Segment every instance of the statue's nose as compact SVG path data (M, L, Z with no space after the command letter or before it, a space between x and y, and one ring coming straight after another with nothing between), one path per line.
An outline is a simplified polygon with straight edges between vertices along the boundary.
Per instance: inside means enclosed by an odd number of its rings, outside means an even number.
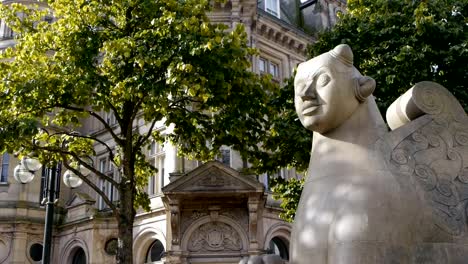
M316 99L316 91L312 81L308 81L302 88L299 92L299 96L300 96L302 100L312 100Z

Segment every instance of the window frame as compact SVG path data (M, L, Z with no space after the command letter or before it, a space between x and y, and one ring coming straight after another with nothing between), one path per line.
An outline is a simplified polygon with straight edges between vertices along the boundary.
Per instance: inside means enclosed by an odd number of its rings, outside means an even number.
M219 156L217 158L218 161L227 166L231 167L232 163L232 151L230 147L228 147L224 146L220 148ZM228 162L225 162L226 156L228 160ZM225 155L226 154L228 155Z
M102 157L98 157L97 168L98 171L112 178L117 181L119 180L119 174L114 165L112 161L110 161L109 157L105 156L100 156ZM119 200L117 186L115 186L110 182L98 176L98 188L102 190L106 195L109 200L114 203L114 202ZM98 194L98 210L105 210L110 208L105 202L103 198Z
M264 75L269 74L272 78L274 80L278 82L280 82L281 78L281 61L280 61L266 57L268 56L260 55L258 58L258 64L257 66L259 74ZM276 70L273 72L276 74L272 74L272 70L271 69L273 65ZM260 65L264 63L264 69L262 70Z
M155 239L150 245L147 250L145 258L145 264L156 263L161 263L163 258L166 251L166 248L165 248L163 243L158 239ZM153 246L154 248L159 241L159 245L162 247L161 258L160 256L159 260L154 260L156 261L151 260L151 252L153 248Z
M164 186L165 168L166 155L165 150L165 143L160 143L153 140L150 144L148 153L149 161L154 167L158 169L158 172L153 175L149 178L147 191L149 196L156 196L162 194L162 187Z
M0 41L9 40L13 39L14 37L14 33L10 27L6 24L5 20L0 20Z
M116 121L115 113L112 111L105 111L103 117L105 121L106 121L108 125L112 127L113 126L117 124L117 119Z
M9 170L10 158L10 154L9 154L5 152L2 156L1 166L0 177L0 184L4 184L8 183Z
M280 0L265 0L264 3L264 8L266 12L278 18L280 18ZM272 10L274 4L276 9L277 10ZM270 4L272 4L272 8L270 8Z
M279 64L272 61L269 61L268 68L269 74L272 75L273 78L278 79L280 78ZM275 70L272 73L272 68ZM273 67L271 66L275 66Z
M274 254L280 256L283 260L288 261L289 261L289 255L290 255L288 243L284 241L285 240L277 236L275 236L269 241L268 248L267 250L268 254Z

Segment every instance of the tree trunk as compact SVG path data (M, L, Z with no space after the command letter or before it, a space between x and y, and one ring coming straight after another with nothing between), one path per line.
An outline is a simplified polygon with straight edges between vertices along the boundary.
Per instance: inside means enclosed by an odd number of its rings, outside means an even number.
M133 224L125 223L122 222L124 221L120 221L118 225L118 245L117 260L116 264L132 264L133 262Z
M133 109L133 103L127 100L124 104L123 118L122 124L126 124L126 126L121 126L121 132L125 137L122 146L122 167L123 173L119 187L120 195L120 211L117 219L119 232L118 243L117 264L133 264L133 227L136 211L134 208L135 190L135 157L136 153L133 149L133 121L132 117Z
M131 189L127 188L122 188L121 190L122 192L120 198L120 213L117 220L118 222L118 241L117 264L133 264L133 226L135 214L135 211L133 207L133 200L131 196Z

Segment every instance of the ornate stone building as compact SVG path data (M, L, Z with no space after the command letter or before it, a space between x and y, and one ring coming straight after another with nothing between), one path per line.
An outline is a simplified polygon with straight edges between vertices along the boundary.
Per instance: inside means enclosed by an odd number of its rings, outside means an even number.
M242 175L239 171L244 165L238 154L228 148L223 149L219 160L203 164L178 157L176 149L169 144L160 145L154 142L146 155L160 171L150 179L147 191L151 198L151 212L138 211L134 229L134 263L158 263L164 260L168 263L237 263L242 257L270 252L278 254L287 261L290 231L290 225L279 218L279 202L271 199L265 175ZM213 22L233 25L243 22L249 36L250 44L259 50L259 55L252 58L252 70L260 74L271 74L274 80L280 82L290 76L295 66L306 59L306 46L314 42L312 32L335 23L335 13L343 9L344 1L320 0L305 1L293 0L229 0L224 3L214 3L214 10L210 15ZM104 203L89 187L83 186L73 191L62 186L53 234L53 263L114 263L114 253L116 241L116 223ZM44 172L40 174L29 184L21 185L13 179L13 169L19 162L5 153L1 158L0 197L0 263L40 263L41 256L45 211L41 203L45 181ZM101 172L118 175L111 163L98 148L94 163ZM2 22L0 28L0 48L13 45L13 32ZM103 141L110 141L108 135L102 133L102 128L97 123L85 122L82 132L99 135ZM118 193L108 183L95 179L104 192L115 201L119 200ZM283 170L277 173L282 177L298 177L293 170ZM114 120L112 114L102 113L111 125ZM161 125L154 128L169 134L170 129ZM3 4L28 1L2 1Z

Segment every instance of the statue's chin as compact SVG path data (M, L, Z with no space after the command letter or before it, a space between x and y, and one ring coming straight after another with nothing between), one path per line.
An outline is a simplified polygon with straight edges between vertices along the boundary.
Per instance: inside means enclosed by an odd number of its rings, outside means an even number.
M319 121L314 118L309 117L305 117L302 123L305 128L313 132L316 132L321 134L327 132L327 129L322 122Z

